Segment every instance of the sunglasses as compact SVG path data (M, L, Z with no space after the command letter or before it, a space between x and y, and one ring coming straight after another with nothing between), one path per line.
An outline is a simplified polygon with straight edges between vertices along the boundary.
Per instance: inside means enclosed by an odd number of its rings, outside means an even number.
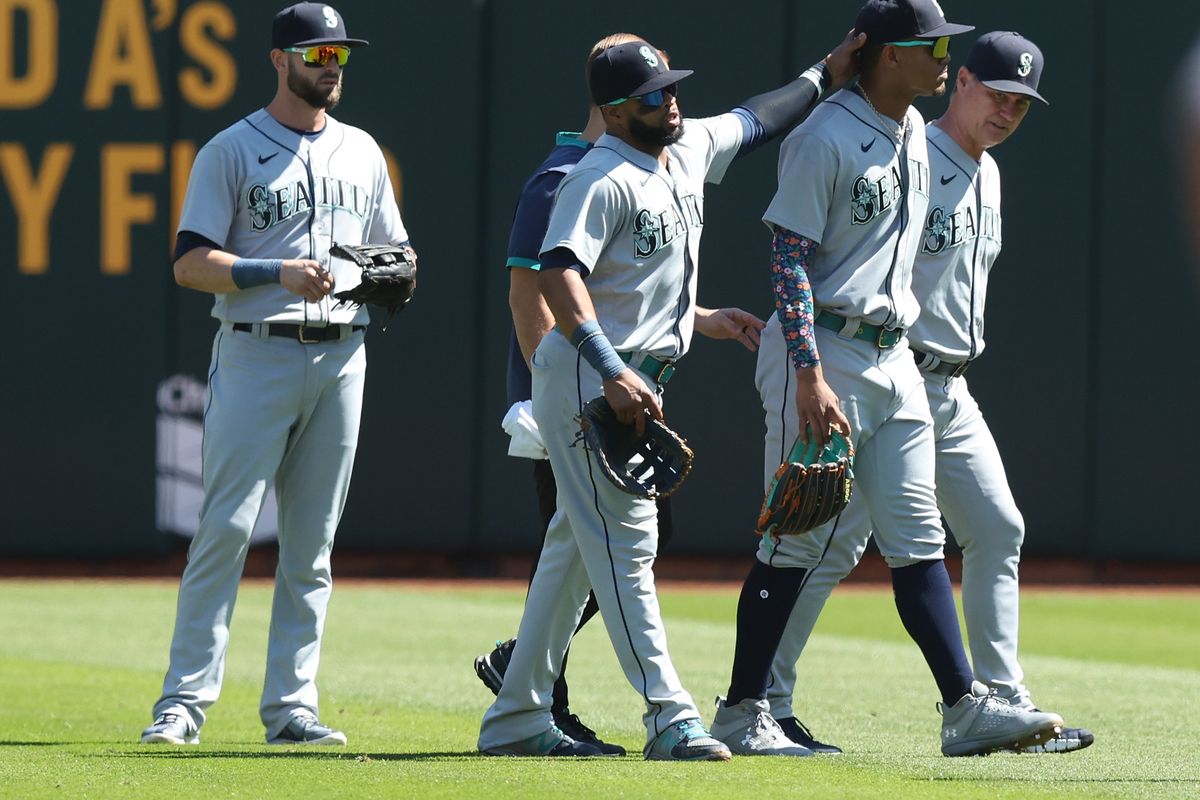
M350 47L338 45L319 45L305 48L301 47L283 48L284 52L301 54L304 65L311 67L323 67L334 57L339 65L343 66L347 63L350 53Z
M640 96L622 98L604 104L610 106L614 106L622 104L631 99L635 99L639 100L642 106L649 109L660 108L666 101L667 94L677 98L677 84L672 84L667 86Z
M944 58L948 55L950 36L943 36L936 39L922 39L888 42L884 44L900 47L911 47L930 46L932 49L932 56L939 60Z

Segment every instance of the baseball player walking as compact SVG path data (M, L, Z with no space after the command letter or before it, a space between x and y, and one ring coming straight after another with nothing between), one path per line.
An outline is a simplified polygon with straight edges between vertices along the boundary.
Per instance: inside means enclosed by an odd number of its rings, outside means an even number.
M509 410L502 424L511 437L509 455L531 459L544 540L557 506L557 488L554 475L532 411L532 379L529 362L540 341L554 327L554 320L537 286L539 255L555 194L562 180L605 131L605 122L599 108L592 104L586 126L581 133L558 132L554 148L524 184L511 228L506 265L510 276L509 301L514 323L509 350L508 383ZM749 313L737 308L711 309L696 307L696 330L707 337L736 339L752 352L757 349L758 335L766 323ZM570 710L566 654L554 685L551 712L555 727L577 741L597 745L605 755L625 755L624 747L604 742ZM517 640L511 637L474 661L476 674L493 693L498 693ZM669 496L658 499L659 545L665 547L672 534ZM641 38L630 33L617 33L600 40L591 48L587 64L603 49ZM590 592L575 633L599 612L594 595ZM658 54L669 64L666 54Z
M496 700L483 719L478 744L480 751L496 755L601 755L597 747L570 739L552 724L551 687L591 588L624 672L645 703L646 758L666 760L727 760L730 750L709 736L669 657L652 574L658 535L655 503L621 492L600 477L591 452L576 443L577 417L586 401L603 394L622 422L642 428L646 412L662 420L661 394L679 358L686 353L695 325L696 265L704 222L703 183L719 182L734 157L790 127L807 113L823 89L850 79L853 49L862 43L849 37L827 60L788 85L750 100L732 112L708 119L681 119L676 98L678 83L692 71L668 69L656 47L639 40L604 49L592 61L588 88L604 119L606 132L561 182L539 257L539 288L557 325L541 341L532 357L533 411L558 482L559 507L551 523L527 600L513 657Z
M330 551L347 494L358 435L365 368L366 309L337 304L329 295L337 283L359 273L352 263L330 264L331 243L407 243L380 147L367 133L339 122L327 113L340 100L343 70L353 49L368 42L348 37L342 17L330 5L299 2L274 16L270 57L277 75L277 91L271 103L222 131L201 149L192 168L179 226L174 271L179 285L215 294L213 313L220 323L213 345L203 443L204 504L181 583L169 667L143 743L197 744L207 708L219 697L232 613L250 536L267 489L274 483L279 501L279 555L260 715L270 744L346 744L346 734L319 723L316 676L327 605L331 589Z
M913 291L923 310L906 335L924 379L924 390L932 412L936 450L936 493L939 508L963 550L962 598L970 652L976 678L1015 707L1034 709L1017 657L1019 609L1018 564L1024 533L1023 519L1014 502L994 440L963 375L984 349L983 318L989 274L1001 248L1000 175L989 149L1003 142L1017 130L1034 99L1046 103L1037 90L1044 63L1042 52L1033 42L1014 32L991 32L978 39L958 73L947 113L926 127L930 162L930 200L913 274ZM775 659L767 695L773 716L785 727L794 723L792 693L796 680L796 664L820 611L834 586L859 562L873 526L865 503L852 502L842 517L838 531L801 588ZM1065 728L1056 738L1027 747L1027 752L1064 752L1086 748L1095 738L1087 729ZM790 413L779 421L780 407L771 404L765 411L786 431L795 431L796 420ZM787 371L785 354L776 352L774 366L763 360L763 373Z
M757 380L768 414L766 450L775 468L795 437L825 440L836 426L856 444L856 500L874 522L876 540L891 569L896 606L903 624L924 655L941 694L943 754L966 755L1050 739L1063 725L1060 717L1009 703L975 681L963 648L950 582L943 561L944 534L934 492L935 435L925 385L904 337L920 310L912 289L912 270L928 210L930 177L924 121L911 104L915 96L943 93L948 75L950 37L973 29L947 22L936 0L869 0L860 10L854 29L867 34L859 84L830 98L785 140L780 153L779 188L763 218L773 232L772 276L777 308L763 336ZM743 754L805 754L774 746L782 734L765 698L771 663L796 600L830 543L846 533L836 519L806 535L764 536L739 600L735 657L728 697L719 702L712 734Z

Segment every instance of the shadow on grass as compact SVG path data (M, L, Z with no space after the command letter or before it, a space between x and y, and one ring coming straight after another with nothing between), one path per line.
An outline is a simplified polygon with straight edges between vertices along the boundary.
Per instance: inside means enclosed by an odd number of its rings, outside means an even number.
M45 746L64 746L70 744L76 744L77 742L36 741L20 741L0 740L0 747L22 747Z
M140 749L131 751L94 754L89 757L102 758L191 759L290 759L380 761L409 761L470 760L489 757L475 751L403 753L364 753L351 751L331 752L327 750L297 749L260 751L253 750Z

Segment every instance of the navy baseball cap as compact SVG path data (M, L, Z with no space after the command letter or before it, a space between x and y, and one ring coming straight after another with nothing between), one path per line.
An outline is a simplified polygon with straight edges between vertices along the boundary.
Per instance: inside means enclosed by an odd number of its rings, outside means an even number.
M324 44L338 44L353 47L369 45L369 41L349 38L341 15L330 6L322 3L302 2L288 7L275 14L272 25L272 49L312 46Z
M947 21L937 0L867 0L860 10L855 23L855 32L867 34L868 42L877 44L914 39L936 38L964 33L974 30L974 26L951 23Z
M692 74L692 70L668 69L657 49L645 41L635 40L605 49L592 61L589 78L589 89L593 102L597 105L604 105L620 99L639 96L667 87Z
M982 35L972 48L966 59L965 66L982 83L991 89L1030 96L1050 105L1037 91L1044 64L1043 52L1030 40L1015 32L995 31Z

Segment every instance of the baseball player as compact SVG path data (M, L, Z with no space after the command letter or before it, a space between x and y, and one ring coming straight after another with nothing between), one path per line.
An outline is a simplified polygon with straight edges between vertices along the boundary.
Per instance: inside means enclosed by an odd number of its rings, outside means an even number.
M599 476L591 452L576 443L577 417L586 401L603 394L621 421L642 430L646 412L662 420L661 394L695 329L696 264L704 222L703 183L719 181L734 157L790 127L807 112L824 88L851 77L852 50L863 41L849 37L826 61L780 89L751 99L734 111L710 119L681 119L676 88L692 71L668 69L656 48L636 40L605 49L592 60L588 90L604 117L606 132L561 182L539 258L539 288L557 325L542 339L532 357L533 411L558 482L558 509L550 525L525 606L515 650L498 697L484 717L477 746L493 755L601 755L597 747L567 737L553 725L550 712L552 684L590 589L594 591L608 633L626 676L645 701L646 758L666 760L727 760L730 750L709 736L690 697L682 687L668 654L652 573L658 534L655 503L620 491Z
M539 253L546 231L550 210L560 182L604 131L604 119L598 107L592 105L585 129L580 133L558 132L555 147L524 185L511 228L506 265L510 276L509 301L514 324L510 342L507 386L510 407L502 425L511 435L509 455L531 459L544 539L557 505L557 486L532 411L532 379L528 362L539 343L555 323L537 287ZM757 349L758 335L766 323L741 309L708 309L696 307L696 331L712 338L733 338L752 352ZM624 747L604 742L570 710L566 670L567 654L553 688L552 718L557 728L572 739L596 745L607 755L625 755ZM491 652L477 657L474 662L476 674L493 693L498 693L517 640L513 638L498 643ZM658 500L659 546L667 545L672 532L669 497ZM592 46L587 64L600 52L615 45L640 39L631 33L618 33L605 37ZM599 611L594 595L589 593L576 633ZM669 65L666 53L658 54Z
M196 744L206 711L219 695L232 613L249 539L267 489L275 485L279 503L279 556L260 715L268 742L279 744L346 744L346 734L319 723L316 679L322 634L331 587L330 552L347 493L358 435L365 368L366 309L340 304L329 295L336 285L353 284L359 269L348 262L329 263L331 243L407 243L381 150L371 136L327 114L340 100L343 70L353 49L368 42L348 37L341 14L323 3L300 3L281 10L273 19L270 58L277 74L277 91L271 103L219 133L199 151L191 173L179 226L174 271L179 285L215 294L213 313L220 323L213 345L203 443L204 504L181 583L169 667L143 743Z
M1025 526L1010 491L995 442L968 387L964 371L984 351L983 317L989 273L1001 249L1000 176L988 149L1003 142L1017 129L1034 99L1046 103L1037 90L1043 67L1043 54L1034 43L1014 32L992 32L978 39L959 71L946 115L926 126L930 163L930 200L913 274L913 291L923 310L906 335L921 372L934 423L937 505L963 549L962 598L969 645L976 678L1015 707L1034 708L1017 659L1018 617L1018 563ZM786 730L796 724L791 702L797 662L821 608L835 585L857 564L866 546L872 524L864 503L852 503L841 519L838 532L802 586L775 658L767 694L772 714ZM1027 747L1028 752L1065 752L1089 746L1095 738L1085 729L1065 728L1056 738ZM788 366L781 352L773 365L763 362L764 385L774 386ZM796 423L792 414L778 420L781 409L771 405L766 414L790 434ZM768 461L779 461L777 450L766 455Z
M827 440L833 427L850 436L855 444L856 501L874 521L876 540L890 567L899 617L930 666L941 696L943 754L967 755L1049 738L1064 724L1059 716L1009 704L974 679L963 648L950 582L943 561L944 535L934 493L934 432L925 385L904 337L920 310L912 289L912 270L928 213L930 176L924 122L911 103L916 96L944 93L948 73L950 37L973 29L947 22L936 0L869 0L859 12L854 30L867 33L859 84L831 97L785 140L780 150L779 188L763 218L773 232L772 277L778 310L764 332L756 379L768 414L766 448L774 468L795 438ZM740 596L734 665L727 699L719 701L712 733L738 753L807 755L774 745L782 733L765 700L771 663L796 600L824 553L846 530L835 520L805 535L764 537Z

